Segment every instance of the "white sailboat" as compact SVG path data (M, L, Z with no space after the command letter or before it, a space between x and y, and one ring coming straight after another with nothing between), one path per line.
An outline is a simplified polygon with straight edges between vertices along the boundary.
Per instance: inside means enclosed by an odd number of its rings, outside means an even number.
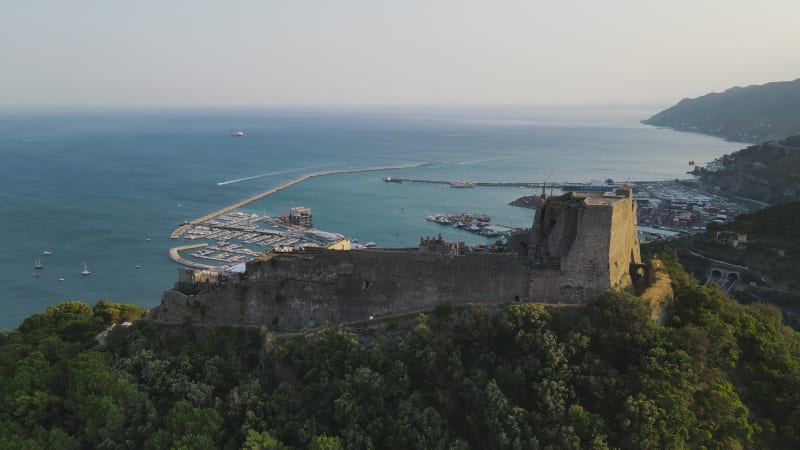
M87 276L91 274L91 270L90 272L86 263L85 261L84 263L84 268L82 272L80 273L84 276Z
M35 262L34 268L37 269L43 269L43 266L41 262L40 258L37 258Z

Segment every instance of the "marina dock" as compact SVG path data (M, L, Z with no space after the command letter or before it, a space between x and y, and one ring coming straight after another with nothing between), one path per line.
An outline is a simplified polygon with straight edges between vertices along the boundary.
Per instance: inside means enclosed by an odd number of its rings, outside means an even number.
M420 163L420 164L396 166L391 166L355 169L348 169L320 172L305 175L278 186L226 207L202 217L188 222L182 225L170 234L170 238L177 239L189 228L229 212L278 192L302 182L313 178L341 174L347 174L369 172L417 168L431 165L431 163Z
M312 178L332 175L415 168L426 166L431 163L421 164L337 170L313 173L305 175L196 219L186 222L171 233L170 238L178 239L185 234L187 239L212 239L217 241L216 246L205 243L169 248L170 259L185 266L202 269L213 269L218 266L193 261L180 255L181 251L204 248L191 254L192 257L227 264L239 263L262 255L264 251L257 251L247 247L247 243L253 246L266 247L291 246L299 243L326 247L337 245L335 241L344 237L330 233L315 231L308 231L301 227L286 226L276 219L241 213L236 210L246 205ZM255 222L265 222L268 228L259 227ZM285 226L285 232L276 230ZM234 239L240 243L229 242Z

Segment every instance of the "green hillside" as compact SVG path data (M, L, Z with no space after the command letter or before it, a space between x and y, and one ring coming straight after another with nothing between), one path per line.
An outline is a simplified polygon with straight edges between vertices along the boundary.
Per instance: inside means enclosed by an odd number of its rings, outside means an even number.
M768 203L777 203L800 198L800 136L793 136L783 140L767 142L746 148L720 158L706 167L695 169L694 173L699 176L702 182L709 187L726 194L744 197Z
M731 88L721 93L712 93L692 99L684 99L674 106L659 113L642 122L651 125L671 128L681 131L689 131L712 135L739 142L760 142L784 138L788 136L800 134L800 79L792 81L767 83L768 84Z
M707 256L747 267L754 272L763 274L779 284L794 289L800 288L800 251L800 200L773 206L747 214L740 215L732 223L710 227L706 234L691 238L690 245ZM717 240L718 232L732 231L747 234L747 244L736 248Z
M0 335L0 448L292 449L485 449L800 448L800 334L782 325L779 311L764 305L740 305L717 290L700 287L668 256L666 261L676 290L675 316L666 327L653 324L647 302L624 293L609 293L585 306L577 323L537 304L511 304L493 311L485 307L438 307L431 316L389 323L383 332L360 330L358 335L333 327L294 336L271 336L257 327L173 325L142 321L112 330L101 347L93 336L123 314L108 305L92 308L77 302L62 303L26 320L17 330Z
M776 205L750 213L738 216L733 223L725 227L734 231L746 233L755 241L763 241L776 244L790 245L800 243L800 200L797 200Z

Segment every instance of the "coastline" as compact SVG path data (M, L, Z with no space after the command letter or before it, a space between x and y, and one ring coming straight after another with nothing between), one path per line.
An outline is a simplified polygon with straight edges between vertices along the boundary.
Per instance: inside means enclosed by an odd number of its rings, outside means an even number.
M61 299L78 298L91 302L101 298L150 306L175 279L176 264L166 251L171 247L197 243L186 240L168 241L169 234L183 223L305 174L349 167L345 161L362 161L360 168L431 161L435 166L403 172L376 172L310 180L241 208L261 211L279 199L282 206L296 196L313 209L326 228L386 247L401 247L418 241L419 237L443 232L449 240L473 239L456 229L444 228L422 220L428 213L478 210L511 225L530 225L529 213L506 205L515 196L527 194L527 188L454 189L447 186L415 184L399 188L377 179L386 175L453 180L581 180L604 179L669 180L684 176L687 160L709 161L744 147L697 133L657 131L654 127L637 125L647 111L563 110L555 128L552 121L537 121L550 114L547 108L531 114L510 111L511 116L532 119L530 123L474 122L486 114L467 114L464 120L428 122L398 121L396 116L364 117L241 113L234 127L248 129L246 140L236 140L217 130L229 117L210 112L189 117L141 113L122 115L71 115L61 128L40 127L30 118L6 117L10 129L20 129L19 140L9 140L3 150L4 195L16 201L5 203L5 257L0 263L8 295L0 310L7 329ZM237 195L215 185L226 176L232 178L244 172L237 167L244 160L255 167L279 170L303 168L309 161L340 166L300 170L285 178L232 186ZM41 277L33 278L31 264L44 248L54 250ZM92 277L73 276L85 260L93 269ZM35 191L31 191L30 167L41 168ZM192 161L191 171L173 171L187 161ZM331 187L348 201L333 201ZM332 152L318 150L330 147L340 149ZM615 129L620 122L632 126ZM98 135L97 127L108 130Z
M757 140L744 141L738 138L742 136L735 136L719 133L714 133L713 131L705 129L691 129L685 128L675 125L674 126L658 124L649 122L650 118L640 121L641 124L657 128L657 129L668 130L683 133L689 133L716 138L736 144L740 144L744 146L749 146L763 142L766 140Z

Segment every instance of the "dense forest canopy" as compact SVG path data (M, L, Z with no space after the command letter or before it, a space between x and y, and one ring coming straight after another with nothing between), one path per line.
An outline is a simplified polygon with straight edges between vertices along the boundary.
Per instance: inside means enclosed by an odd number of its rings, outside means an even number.
M80 302L64 302L25 320L19 329L0 335L0 448L72 448L385 449L688 448L800 448L800 334L782 325L780 313L766 304L740 305L717 289L701 287L677 265L674 255L665 257L676 291L675 316L666 327L653 324L647 303L626 293L610 292L587 305L577 318L549 311L539 304L510 304L502 308L441 306L429 315L390 324L382 334L355 334L333 327L291 336L272 336L260 327L169 325L142 320L109 331L103 346L94 337L108 326L142 314L134 307L103 302L92 308Z

